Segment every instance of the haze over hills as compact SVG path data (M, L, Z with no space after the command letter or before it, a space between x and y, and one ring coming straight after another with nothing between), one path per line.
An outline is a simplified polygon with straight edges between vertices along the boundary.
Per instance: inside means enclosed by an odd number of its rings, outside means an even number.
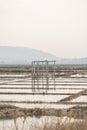
M47 53L37 50L29 48L23 47L14 47L4 46L0 46L0 64L25 64L30 63L34 60L56 60L58 64L87 64L87 58L71 59L65 59L59 58L54 55Z
M4 46L0 46L0 63L5 64L23 64L30 63L34 60L58 60L60 59L55 56L51 54L47 53L37 50L29 48L23 47L14 47Z

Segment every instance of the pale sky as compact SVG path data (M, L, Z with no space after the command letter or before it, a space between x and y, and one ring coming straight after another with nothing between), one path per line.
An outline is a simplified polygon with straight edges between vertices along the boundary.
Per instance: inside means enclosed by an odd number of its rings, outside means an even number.
M23 46L32 48L40 50L51 53L59 57L70 58L87 57L87 0L0 0L0 45Z

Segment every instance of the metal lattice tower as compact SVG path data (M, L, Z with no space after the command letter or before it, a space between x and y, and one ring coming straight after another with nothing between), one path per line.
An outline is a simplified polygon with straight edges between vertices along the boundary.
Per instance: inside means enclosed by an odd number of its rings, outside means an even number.
M46 93L49 88L50 84L51 81L54 87L55 90L55 65L56 61L50 61L46 60L44 61L32 61L32 90L34 93L36 89L37 90L39 91L41 87L42 88L45 90Z

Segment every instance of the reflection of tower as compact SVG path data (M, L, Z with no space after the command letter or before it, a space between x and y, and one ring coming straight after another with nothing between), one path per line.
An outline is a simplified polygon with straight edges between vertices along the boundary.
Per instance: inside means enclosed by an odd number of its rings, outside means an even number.
M54 85L54 89L56 89L55 86L55 64L56 62L54 60L53 69L53 75Z
M46 92L49 87L49 66L48 61L45 61L46 63L45 62L46 66Z
M45 90L46 93L50 88L49 89L50 86L50 80L54 86L55 89L55 62L57 61L50 61L44 60L46 61L32 61L32 89L34 93L35 91L36 90L40 90L41 89Z
M37 62L37 72L36 76L37 80L37 87L39 91L39 80L40 76L39 75L39 62Z

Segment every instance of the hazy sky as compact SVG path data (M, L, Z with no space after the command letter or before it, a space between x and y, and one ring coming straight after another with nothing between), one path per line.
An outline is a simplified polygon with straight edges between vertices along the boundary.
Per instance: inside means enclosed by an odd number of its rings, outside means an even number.
M74 57L72 58L79 57L87 57L87 0L0 0L0 45L1 45L24 46L45 51L54 54L59 57Z

